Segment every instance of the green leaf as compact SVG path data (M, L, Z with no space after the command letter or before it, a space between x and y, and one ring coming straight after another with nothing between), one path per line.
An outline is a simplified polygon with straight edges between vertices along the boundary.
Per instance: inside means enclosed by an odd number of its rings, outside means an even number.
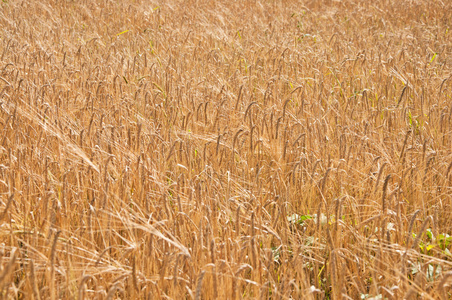
M428 251L429 251L435 247L437 245L431 244L427 246L426 249Z
M118 36L123 34L129 32L129 30L126 30L121 32L117 34L116 35Z
M449 234L439 234L436 239L437 239L437 243L440 247L440 248L444 250L449 246L452 241L452 236L449 236Z
M295 213L287 217L288 222L292 224L304 225L304 221L308 220L313 219L313 216L309 215L301 215L301 216Z
M420 248L423 253L424 251L425 245L421 242L419 244L419 248Z
M302 215L300 218L301 222L302 221L313 219L314 218L310 215Z

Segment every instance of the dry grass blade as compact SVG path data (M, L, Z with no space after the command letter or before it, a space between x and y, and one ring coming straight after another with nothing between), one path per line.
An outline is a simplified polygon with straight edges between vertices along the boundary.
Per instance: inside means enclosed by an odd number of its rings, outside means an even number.
M19 250L16 248L15 247L12 251L11 256L7 264L3 269L0 274L0 286L3 287L5 286L5 280L10 274L14 268L15 267L15 263L19 253Z
M185 299L268 299L335 298L354 299L451 298L450 283L452 240L452 106L452 45L450 22L451 1L383 1L326 0L312 1L282 0L204 1L7 1L0 1L0 252L1 298L16 299Z
M0 222L4 219L7 214L8 211L14 199L14 192L9 198L5 208L1 215L0 216Z
M201 299L202 285L205 274L205 271L202 271L199 276L198 279L197 284L195 298L193 299L197 300Z

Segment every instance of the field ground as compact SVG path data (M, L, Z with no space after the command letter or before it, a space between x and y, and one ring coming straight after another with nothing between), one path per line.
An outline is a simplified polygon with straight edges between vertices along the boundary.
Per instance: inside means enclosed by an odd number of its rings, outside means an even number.
M26 1L2 0L0 10L0 298L21 299L242 299L452 299L452 2L447 0L305 1L257 0L231 1L59 0Z

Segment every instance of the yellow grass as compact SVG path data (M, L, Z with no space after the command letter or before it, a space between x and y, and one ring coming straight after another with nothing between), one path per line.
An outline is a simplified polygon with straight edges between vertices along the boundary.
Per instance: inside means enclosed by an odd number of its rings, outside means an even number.
M3 0L0 6L0 298L23 299L268 299L451 299L452 272L452 119L452 2L446 0L310 1L274 0L236 1L150 1L140 0L25 1Z

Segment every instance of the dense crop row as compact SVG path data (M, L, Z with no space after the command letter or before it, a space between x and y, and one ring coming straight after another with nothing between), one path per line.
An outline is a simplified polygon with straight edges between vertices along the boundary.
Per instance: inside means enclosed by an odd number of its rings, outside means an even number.
M452 275L452 72L452 4L447 1L355 1L175 1L150 2L146 1L21 1L5 0L0 3L0 283L1 297L28 299L200 298L353 299L450 298Z

